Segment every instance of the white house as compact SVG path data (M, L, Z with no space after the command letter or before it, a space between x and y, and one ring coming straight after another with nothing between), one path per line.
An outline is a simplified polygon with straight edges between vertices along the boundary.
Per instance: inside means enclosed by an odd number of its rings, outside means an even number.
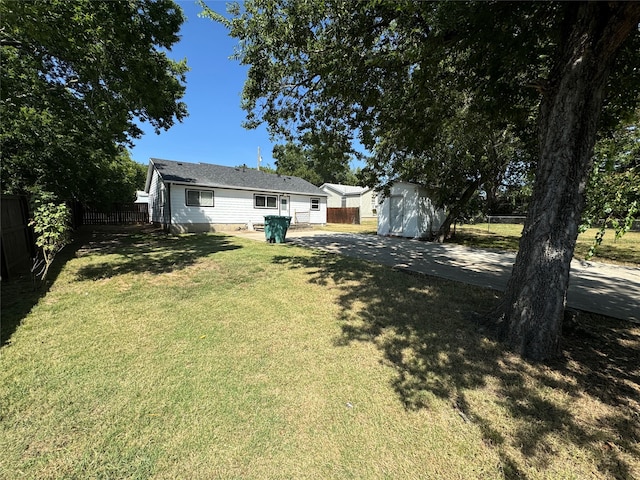
M437 209L431 201L426 190L418 185L404 182L396 182L391 187L389 196L384 198L378 211L378 235L389 236L398 236L414 238L423 238L437 232L446 217L445 212L441 209Z
M325 183L319 188L327 194L327 208L359 208L360 214L360 220L377 217L378 201L378 197L376 193L372 188L339 184Z
M166 230L174 233L233 230L250 227L254 224L264 223L264 215L292 216L292 223L326 224L327 194L304 179L286 175L270 174L263 171L240 167L236 168L204 163L197 164L151 158L149 165L145 189L149 196L149 209L150 221L163 226Z

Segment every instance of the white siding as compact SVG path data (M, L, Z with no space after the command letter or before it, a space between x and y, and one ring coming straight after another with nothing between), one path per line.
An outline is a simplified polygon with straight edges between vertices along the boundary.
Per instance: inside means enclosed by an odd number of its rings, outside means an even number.
M346 203L345 207L348 208L359 208L361 207L360 202L360 195L348 195L350 196L346 196Z
M377 202L373 201L377 198L377 195L373 189L369 189L360 196L360 215L361 219L366 217L372 218L377 216L377 213L373 209L378 208Z
M327 208L327 197L321 197L301 195L291 195L291 216L295 219L295 213L305 212L309 212L310 224L326 224ZM319 199L320 210L314 211L311 210L311 198L315 198Z
M417 227L420 236L430 235L436 233L446 218L446 215L443 209L437 209L431 200L426 194L426 192L418 192L421 194L418 198L418 223Z
M181 225L188 229L190 225L212 224L217 225L231 224L230 225L254 223L264 223L264 215L280 215L280 195L267 192L235 190L219 188L209 188L171 184L171 225ZM209 207L186 206L186 189L207 190L214 190L214 207ZM289 197L290 210L288 215L293 217L296 211L310 211L310 196L298 195L284 195ZM278 208L254 208L254 194L278 196ZM312 197L320 199L320 211L314 211L310 212L311 223L326 224L326 199L322 197Z
M325 186L321 189L328 195L327 202L327 208L359 208L360 214L360 218L374 218L378 214L373 211L372 199L377 195L373 189L367 189L361 193L350 193L342 195L336 192L332 187Z
M401 225L397 226L393 223L398 218L391 218L391 197L384 198L378 212L378 235L399 235L404 237L417 238L424 237L436 232L444 220L445 214L443 210L437 210L427 195L426 191L417 185L399 182L391 187L390 196L396 198L399 203L401 198L402 214ZM392 232L392 225L399 228Z
M201 224L228 224L254 222L262 221L258 211L254 212L253 203L253 194L249 192L178 185L172 184L171 189L171 198L172 224L180 225ZM214 191L214 207L186 206L186 193L187 189Z
M323 191L328 195L327 200L327 208L338 208L342 207L342 196L338 194L330 188L324 188Z
M160 223L165 224L165 206L163 202L165 193L165 185L160 179L158 172L153 168L152 176L150 184L148 201L150 221L154 223Z

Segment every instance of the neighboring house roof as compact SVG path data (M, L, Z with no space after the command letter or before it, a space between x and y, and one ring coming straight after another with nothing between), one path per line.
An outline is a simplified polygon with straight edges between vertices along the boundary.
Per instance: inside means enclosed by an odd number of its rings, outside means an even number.
M136 199L133 203L148 203L149 197L149 193L147 192L138 190L137 192L136 190Z
M158 172L165 183L190 184L196 186L200 186L269 192L304 194L327 197L327 194L314 185L301 178L287 175L272 174L248 168L223 166L205 163L191 163L152 158L150 163ZM149 189L148 183L145 190Z
M360 195L368 191L370 189L366 187L348 185L325 183L319 187L324 190L325 188L332 191L341 196Z

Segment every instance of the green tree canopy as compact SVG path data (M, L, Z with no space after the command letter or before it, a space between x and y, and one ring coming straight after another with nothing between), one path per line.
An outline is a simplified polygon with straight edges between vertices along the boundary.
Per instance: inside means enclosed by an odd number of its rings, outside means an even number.
M180 101L185 91L186 61L174 62L165 54L179 39L178 32L184 18L179 7L171 0L142 0L99 2L87 0L38 0L26 2L2 0L0 4L0 35L2 62L0 89L0 144L2 156L2 192L23 193L35 185L64 199L76 198L91 205L107 201L113 194L111 182L116 181L118 168L126 168L120 146L128 145L142 134L139 122L148 122L158 131L169 128L186 116L186 105Z
M472 123L491 133L473 156L489 150L498 132L507 131L526 145L535 145L536 177L516 264L500 307L490 315L499 335L516 351L529 358L542 360L557 353L572 257L579 226L597 131L610 129L640 102L640 32L640 2L380 2L255 0L231 7L231 20L206 8L204 13L227 26L240 43L236 58L249 68L242 99L250 128L264 121L272 133L294 139L327 127L350 142L356 137L373 153L387 146L389 154L381 156L370 166L389 165L398 154L398 167L414 172L431 170L438 180L440 168L424 169L424 163L441 157L432 153L450 148L441 144L449 116L465 109L486 120ZM460 138L470 133L459 129Z
M533 162L530 144L520 138L512 125L489 118L485 114L462 106L441 119L440 124L429 141L430 145L421 152L412 148L398 148L402 141L395 138L395 132L390 135L383 133L379 135L375 153L363 175L370 178L368 184L379 184L383 190L397 179L420 184L427 188L432 199L438 207L445 208L447 216L437 235L441 241L449 237L451 224L467 210L468 202L482 192L490 209L495 202L499 192L522 182L522 178L530 169Z
M533 68L490 80L486 65L474 62L477 56L453 23L463 14L438 4L414 2L365 2L353 13L348 2L316 3L258 1L244 3L244 9L232 7L234 19L229 21L209 11L211 16L224 22L242 43L236 58L250 67L243 94L243 106L248 112L246 125L251 128L264 120L274 135L301 138L329 130L347 150L355 137L374 154L362 177L362 183L385 188L395 180L416 181L430 188L436 201L450 211L439 237L446 238L451 223L478 188L494 191L504 183L510 162L531 162L535 148L535 132L529 123L539 100L535 87L519 88L530 81L527 76ZM518 48L516 53L544 51L532 38L530 44ZM471 21L481 24L487 17L486 11ZM503 148L505 132L512 148ZM510 158L506 156L517 148L518 153ZM258 35L263 28L271 33ZM501 108L495 107L497 97Z
M303 136L299 142L289 142L283 145L276 145L273 150L273 156L277 162L277 172L282 174L298 176L318 186L324 183L333 183L354 185L358 183L357 173L351 169L350 163L356 153L352 150L351 145L344 143L345 139L342 135L334 136L328 129L322 129L314 135L308 134Z

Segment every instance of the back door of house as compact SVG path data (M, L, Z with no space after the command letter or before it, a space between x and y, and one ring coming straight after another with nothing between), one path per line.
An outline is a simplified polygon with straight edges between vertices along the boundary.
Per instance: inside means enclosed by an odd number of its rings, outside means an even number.
M286 196L282 195L284 196L280 196L280 215L283 216L290 216L290 196Z
M389 215L390 229L390 233L395 234L401 234L403 231L404 212L403 209L403 196L390 196L390 210Z

